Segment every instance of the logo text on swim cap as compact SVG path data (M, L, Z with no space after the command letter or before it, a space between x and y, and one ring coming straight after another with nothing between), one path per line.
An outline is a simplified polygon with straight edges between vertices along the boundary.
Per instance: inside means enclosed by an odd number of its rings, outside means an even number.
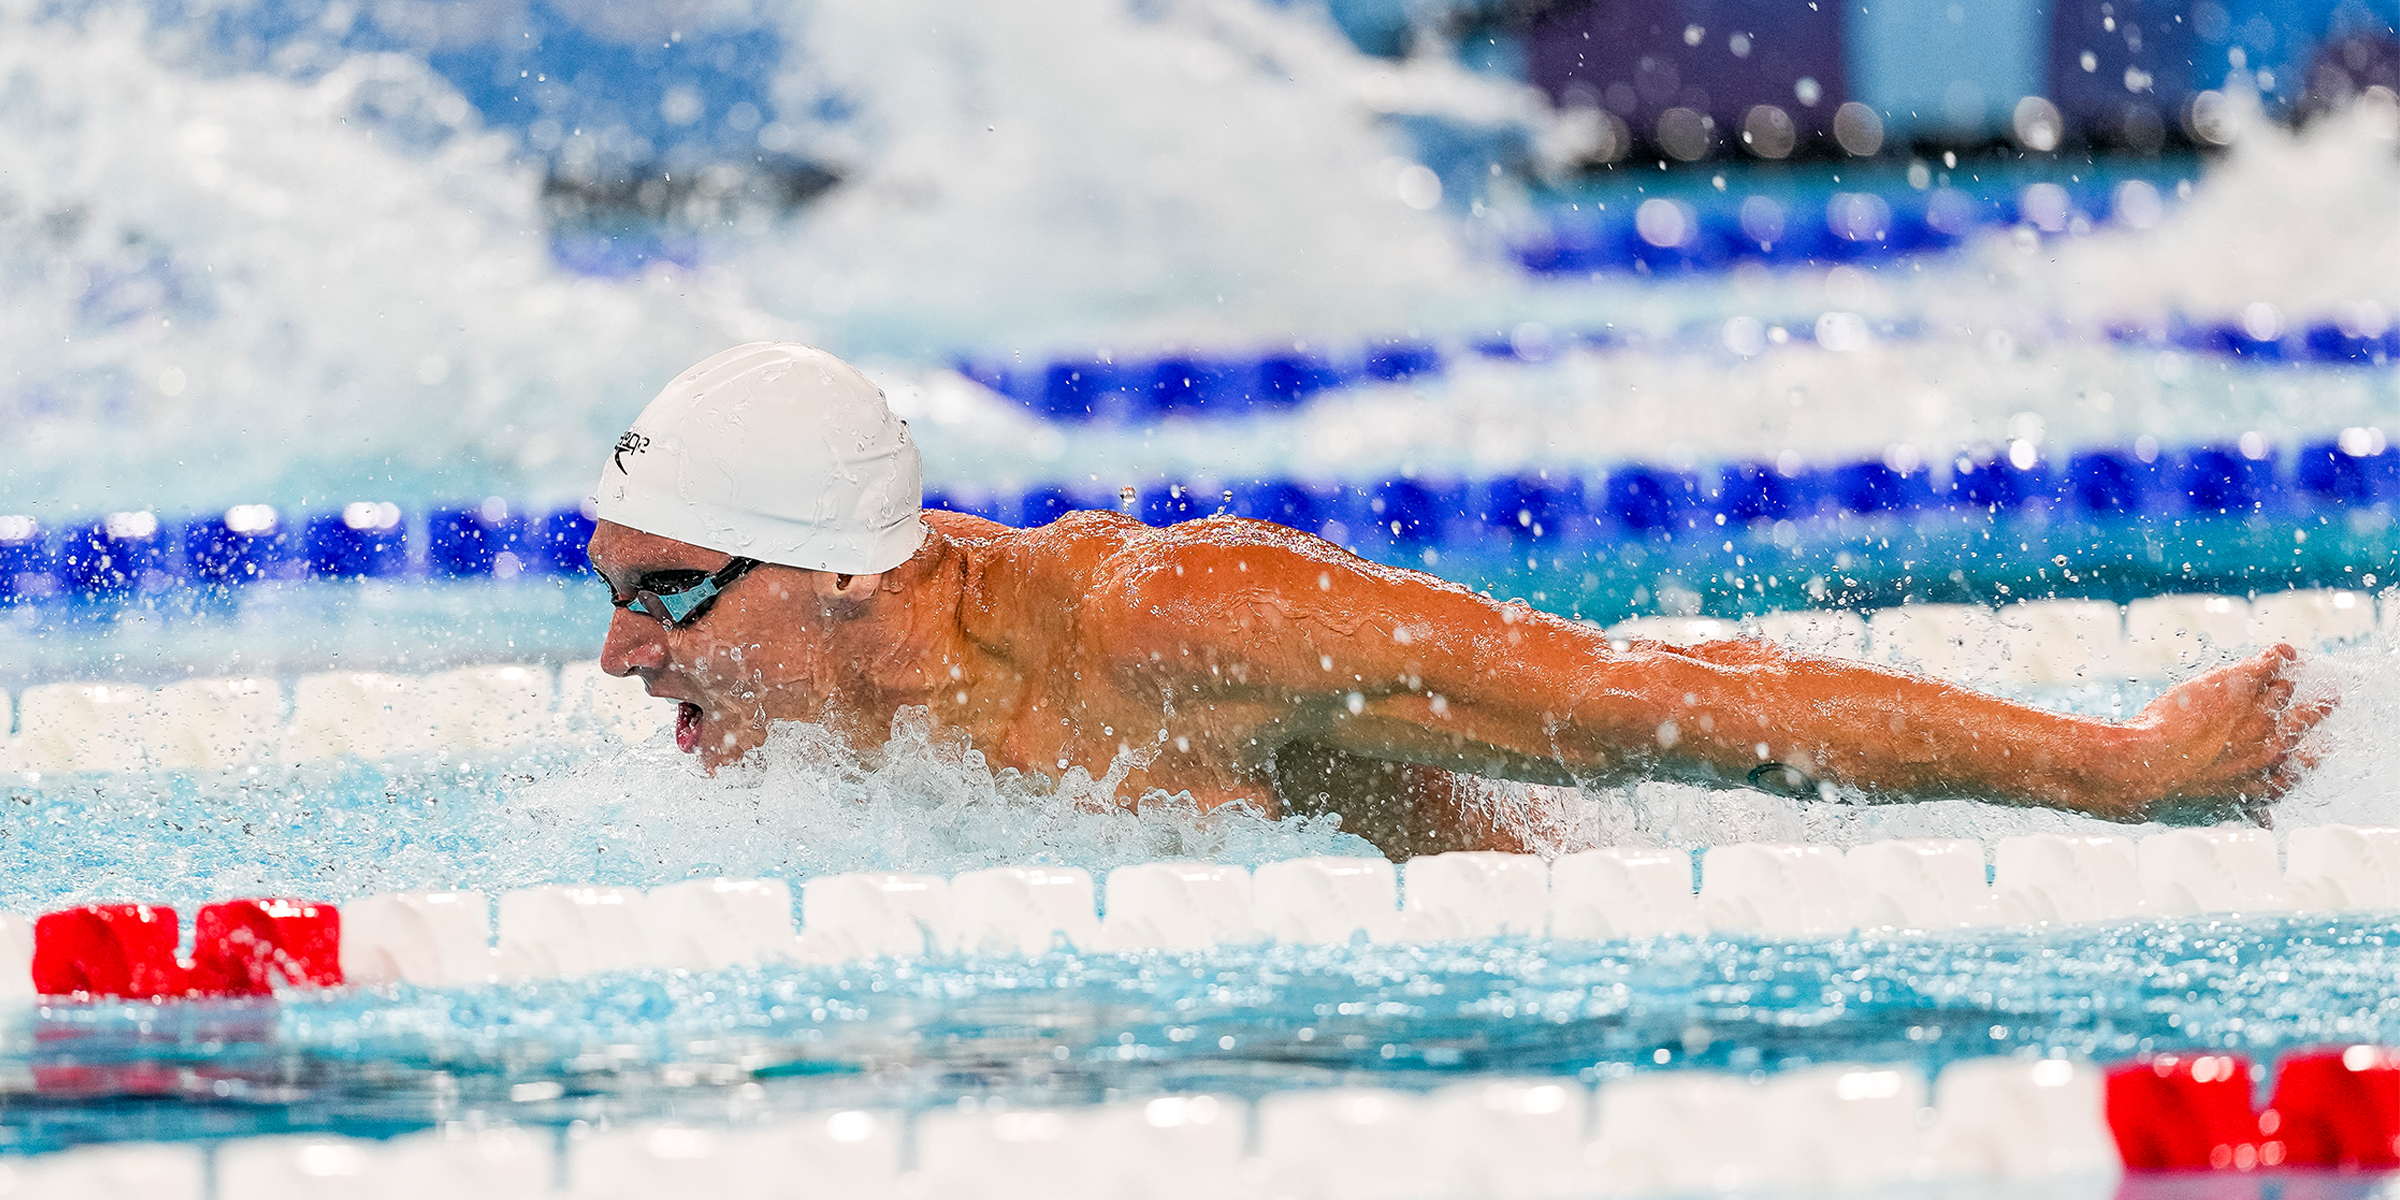
M644 452L652 439L629 429L618 439L612 458L622 473L629 474L623 461L623 456L629 452L638 454Z

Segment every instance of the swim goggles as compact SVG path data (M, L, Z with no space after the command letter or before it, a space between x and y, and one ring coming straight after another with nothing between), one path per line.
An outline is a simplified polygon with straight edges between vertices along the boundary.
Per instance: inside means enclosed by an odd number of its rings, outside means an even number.
M761 565L760 560L737 556L713 573L682 569L649 572L637 579L631 597L619 600L612 592L611 603L619 608L642 611L670 629L682 628L698 620L724 591L751 570Z

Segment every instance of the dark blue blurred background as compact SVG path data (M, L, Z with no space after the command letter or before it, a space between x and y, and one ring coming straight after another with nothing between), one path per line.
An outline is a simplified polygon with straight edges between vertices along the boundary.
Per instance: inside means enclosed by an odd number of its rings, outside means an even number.
M2212 143L2210 96L2253 89L2270 115L2299 120L2372 87L2400 88L2400 45L2392 9L2351 0L2068 0L2052 6L1985 0L1897 0L1868 4L1797 0L1329 0L1330 18L1367 54L1453 53L1474 69L1529 81L1562 107L1587 110L1603 129L1587 166L1976 152L2171 154ZM671 215L704 167L732 168L757 195L788 206L835 183L839 167L798 153L795 124L841 119L846 101L837 89L772 88L794 46L767 16L692 4L612 4L581 0L382 0L271 0L165 11L162 23L187 25L235 65L303 74L361 50L401 50L430 62L493 126L512 131L549 164L554 211L569 220ZM1445 157L1494 155L1490 146L1416 121L1420 155L1450 176Z

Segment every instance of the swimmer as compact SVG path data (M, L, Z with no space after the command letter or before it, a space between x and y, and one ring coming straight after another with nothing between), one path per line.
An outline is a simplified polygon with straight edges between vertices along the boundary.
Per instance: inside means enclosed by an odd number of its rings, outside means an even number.
M961 730L996 768L1104 773L1121 754L1140 762L1117 793L1188 792L1205 807L1246 800L1271 813L1331 810L1394 858L1453 849L1530 849L1525 823L1497 818L1464 775L1562 785L1664 778L1805 795L1830 787L1870 801L1970 798L2062 809L2117 822L2241 809L2259 819L2305 765L2296 746L2326 708L2293 703L2295 651L2284 645L2181 684L2123 723L2054 714L1926 678L1742 639L1687 648L1613 639L1586 624L1487 597L1420 572L1373 564L1312 535L1260 521L1220 516L1159 529L1098 510L1022 530L970 515L922 510L918 451L873 384L838 358L802 346L754 342L708 359L668 385L603 462L591 559L617 603L601 665L676 703L675 742L712 772L759 747L779 719L827 725L864 751L880 746L902 706L924 706L937 726Z

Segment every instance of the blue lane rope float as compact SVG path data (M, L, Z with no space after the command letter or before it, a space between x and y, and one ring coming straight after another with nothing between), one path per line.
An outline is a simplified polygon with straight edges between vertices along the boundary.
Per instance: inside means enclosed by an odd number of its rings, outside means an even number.
M2179 448L2090 448L2055 459L1963 456L1939 470L1866 459L1787 470L1769 462L1739 461L1698 469L1629 462L1603 470L1531 472L1479 479L1397 478L1338 484L1291 478L1150 482L1111 494L1087 485L1046 483L1011 491L933 490L925 505L1031 527L1079 509L1111 509L1160 526L1226 513L1272 521L1358 547L1414 554L1428 549L1543 544L1605 549L1750 529L1763 523L1953 514L2042 512L2099 520L2273 517L2334 522L2379 505L2400 504L2400 453L2378 431L2360 428L2283 454L2260 440ZM290 517L262 504L170 521L150 512L121 512L52 529L29 517L0 515L0 602L113 598L183 589L232 589L267 580L392 578L465 579L584 573L593 518L579 506L532 512L495 499L410 514L388 502L360 500L333 511Z
M1569 195L1545 211L1542 225L1513 246L1519 265L1536 275L1648 274L1718 271L1748 262L1772 266L1889 261L1954 249L1980 233L2023 230L2037 237L2076 236L2114 225L2139 229L2157 223L2181 188L2169 181L2078 174L2061 179L1966 181L1969 172L1926 170L1907 186L1844 188L1837 185L1823 191L1702 187L1624 192L1581 200Z
M589 568L584 553L594 522L580 507L528 514L493 499L473 506L432 508L416 528L397 504L361 500L336 511L289 519L268 505L240 505L220 513L167 522L151 512L120 512L50 531L26 516L0 517L0 604L56 598L103 600L174 590L232 589L270 580L476 577L579 574Z
M1039 525L1075 509L1116 508L1157 526L1228 512L1313 530L1335 523L1352 532L1381 527L1401 543L1439 543L1462 524L1532 539L1580 528L1621 538L1712 524L1915 513L1938 510L2008 512L2039 505L2102 517L2172 517L2289 513L2400 501L2400 451L2363 428L2283 456L2262 442L2205 445L2178 450L2141 446L2080 450L2059 461L1964 455L1939 474L1925 465L1903 468L1881 460L1855 460L1787 471L1771 463L1740 461L1698 470L1632 462L1593 472L1539 472L1477 480L1410 478L1339 484L1280 478L1211 483L1159 482L1119 500L1089 487L1048 483L1014 494L961 489L928 492L927 507L973 513L1014 524Z
M1448 347L1418 338L1395 338L1353 347L1342 353L1284 348L1210 355L1181 354L1155 359L1071 358L1029 365L966 360L958 364L960 372L1048 420L1069 423L1139 424L1176 417L1245 418L1294 409L1321 395L1350 388L1442 378L1463 357L1539 362L1566 347L1723 349L1724 328L1713 324L1672 337L1650 338L1612 329L1547 331L1537 340L1495 334ZM2118 324L2093 335L2127 348L2167 350L2261 364L2382 367L2400 359L2400 320L2372 330L2318 322L2264 338L2236 323L2178 322L2155 327ZM1786 341L1813 341L1816 330L1805 321L1777 327ZM1877 331L1881 337L1910 337L1916 330L1895 327Z

